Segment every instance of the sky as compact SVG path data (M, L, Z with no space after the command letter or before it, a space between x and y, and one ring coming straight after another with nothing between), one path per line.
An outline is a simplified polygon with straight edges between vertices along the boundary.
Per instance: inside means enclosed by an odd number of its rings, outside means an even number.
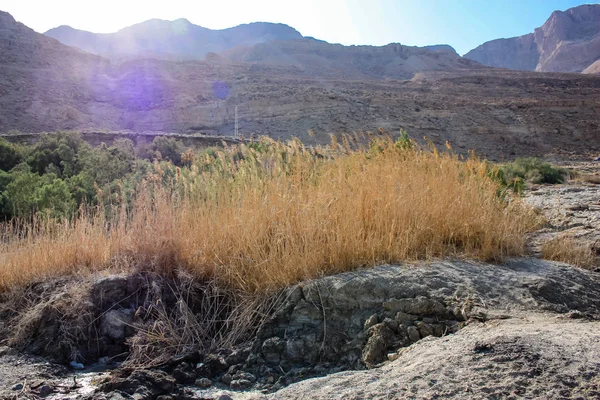
M40 33L61 25L69 25L75 28L98 33L109 33L152 18L171 20L185 18L194 24L213 29L222 29L245 23L259 21L285 23L295 28L305 36L311 36L331 43L381 45L393 42L421 46L435 44L451 44L461 55L486 41L504 37L518 36L531 32L542 24L554 10L563 10L582 4L600 4L600 1L554 0L304 0L300 1L278 0L105 0L0 0L0 10L10 12L14 18Z

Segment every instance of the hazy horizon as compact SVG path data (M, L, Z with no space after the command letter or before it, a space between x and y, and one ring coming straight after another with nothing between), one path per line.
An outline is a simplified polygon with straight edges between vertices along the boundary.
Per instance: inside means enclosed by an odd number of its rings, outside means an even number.
M395 42L413 46L449 44L461 55L489 40L518 36L529 33L544 23L553 11L566 9L583 4L599 4L598 1L561 0L531 0L525 1L503 0L478 1L454 0L403 1L379 0L366 4L356 0L332 0L323 4L316 0L308 0L301 4L293 3L284 4L273 0L261 0L250 3L234 1L209 2L205 1L189 2L174 0L167 4L132 1L125 2L110 0L95 4L70 0L59 0L51 3L29 0L0 0L0 10L11 13L16 19L40 33L62 25L96 33L110 33L152 19L173 20L184 18L197 25L212 29L224 29L247 23L258 22L284 23L296 29L303 35L343 45L383 45Z

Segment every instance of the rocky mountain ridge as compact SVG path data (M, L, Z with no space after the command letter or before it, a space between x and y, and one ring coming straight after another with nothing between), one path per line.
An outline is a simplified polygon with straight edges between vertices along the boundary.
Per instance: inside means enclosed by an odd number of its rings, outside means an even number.
M150 20L122 29L116 33L98 34L72 28L68 26L62 26L46 31L45 35L56 39L69 46L76 47L91 53L111 58L118 57L144 57L148 56L163 59L179 60L190 59L203 59L206 54L213 52L220 52L233 47L257 44L273 40L284 40L301 39L302 35L293 28L283 24L260 22L240 25L235 27L221 30L212 30L193 24L184 18L171 21L156 19Z
M534 32L522 36L505 39L497 39L485 43L465 54L464 57L488 66L520 70L544 72L579 72L594 73L595 68L587 69L600 59L600 4L578 6L564 11L555 11L541 27L536 28Z

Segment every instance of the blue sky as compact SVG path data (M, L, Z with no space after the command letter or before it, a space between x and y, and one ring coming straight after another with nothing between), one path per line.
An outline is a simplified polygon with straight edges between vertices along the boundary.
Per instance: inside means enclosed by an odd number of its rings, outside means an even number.
M15 18L39 32L64 24L80 29L101 33L113 32L130 25L152 18L169 19L186 18L193 23L213 29L220 29L255 21L282 22L294 27L306 36L313 36L333 43L382 45L392 42L398 42L409 45L450 44L462 55L483 42L497 38L517 36L531 32L545 21L554 10L564 10L581 4L600 3L600 1L550 0L305 0L301 1L275 0L173 0L166 1L118 0L89 1L76 0L0 0L0 10L10 12Z

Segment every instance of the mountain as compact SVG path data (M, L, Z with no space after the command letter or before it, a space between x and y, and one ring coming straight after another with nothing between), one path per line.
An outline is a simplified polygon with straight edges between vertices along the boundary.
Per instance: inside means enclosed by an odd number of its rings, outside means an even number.
M458 54L455 49L451 46L447 44L439 44L435 45L428 45L423 47L425 48L436 51L451 52L457 54Z
M90 95L90 83L99 77L105 76L110 67L108 61L101 58L64 45L58 41L40 34L20 23L16 22L10 14L0 11L0 130L15 128L27 131L38 131L50 128L68 128L97 122L85 109L81 109L81 101Z
M464 57L488 66L520 70L547 72L581 72L600 59L600 4L579 6L563 11L555 11L541 27L535 29L534 33L507 39L499 39L487 42L468 52Z
M460 57L450 46L445 45L431 46L435 48L407 46L395 43L382 46L345 46L307 38L307 39L288 41L273 41L250 46L233 48L220 54L222 58L234 63L245 63L269 65L294 66L314 75L324 75L351 78L380 78L411 79L417 72L434 71L476 70L483 67L477 63Z
M76 47L91 53L112 58L119 57L141 57L150 56L157 58L177 60L186 59L202 59L209 53L217 53L238 46L247 46L274 40L302 39L302 34L287 25L261 22L252 23L221 30L212 30L195 25L184 19L179 19L172 21L153 19L123 29L115 33L105 34L97 34L72 28L68 26L61 26L47 31L45 35L56 39L66 45Z
M169 61L155 58L111 60L64 45L56 40L34 32L5 13L0 13L0 134L15 129L25 132L37 132L73 129L91 132L116 131L133 134L144 132L202 133L209 135L232 135L237 113L240 133L245 136L266 135L279 139L298 137L308 143L330 142L329 133L371 131L382 128L393 134L404 128L416 140L425 137L442 147L447 139L459 153L474 149L482 156L498 159L524 155L539 155L554 151L600 151L600 76L578 74L551 74L493 69L459 57L448 49L435 50L392 44L382 47L333 45L312 39L276 40L227 50L203 60Z

